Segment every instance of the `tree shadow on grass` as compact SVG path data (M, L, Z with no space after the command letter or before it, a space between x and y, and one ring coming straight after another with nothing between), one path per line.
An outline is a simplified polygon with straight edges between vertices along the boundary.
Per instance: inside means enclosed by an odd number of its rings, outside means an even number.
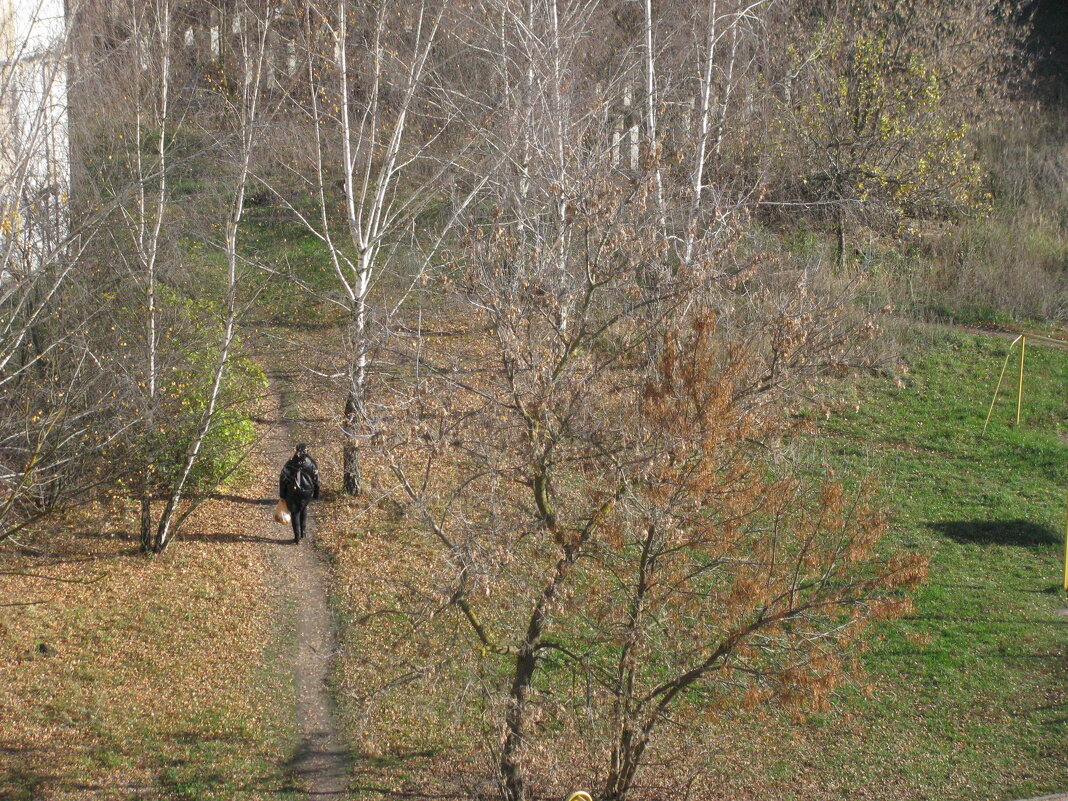
M962 544L995 544L1033 547L1059 543L1061 539L1060 533L1049 527L1024 520L982 520L978 521L942 521L925 523L926 527Z
M48 749L17 745L13 746L0 746L0 801L20 801L54 796L67 797L77 793L80 798L87 792L94 793L89 797L101 797L105 792L109 798L121 790L123 796L138 797L153 788L142 784L126 783L104 785L100 783L85 780L74 762L65 761L56 749ZM67 751L65 755L84 754L84 749L77 748Z
M41 766L28 764L36 749L18 747L0 746L0 797L3 801L19 799L31 799L37 796L43 787L56 780L55 773L44 771Z
M328 732L313 732L302 739L292 756L282 764L281 768L290 780L284 789L302 796L301 787L306 787L309 781L327 779L348 787L348 791L313 791L309 795L329 797L339 795L343 798L369 792L377 797L415 799L468 799L468 794L443 793L440 787L420 789L410 775L403 788L390 788L396 782L397 772L418 773L425 760L438 756L442 749L437 747L409 750L397 750L375 756L344 746L330 746Z
M100 743L84 743L72 746L39 748L19 743L0 745L0 801L31 801L38 798L194 798L211 797L240 798L290 797L293 783L282 767L274 767L267 758L258 764L248 762L247 755L255 751L256 741L239 735L212 735L199 729L159 734L149 741L134 741L129 749L119 745L105 747ZM153 775L148 784L130 779L129 764L149 765ZM101 754L117 758L120 762L110 769L99 763ZM96 767L93 775L85 775L85 762Z
M255 497L255 498L230 494L212 493L207 496L209 499L249 505L272 506L276 504L278 499L274 498Z
M325 780L332 785L343 786L347 783L354 761L353 754L345 747L332 747L328 744L331 737L328 732L313 732L301 740L292 756L284 764L283 769L295 788L310 780Z
M212 543L256 543L281 544L292 541L292 535L287 533L276 538L253 535L205 532L199 531L191 532L183 530L175 536L176 540ZM142 556L141 548L135 546L112 553L100 555L93 554L75 559L60 560L55 563L99 560ZM114 540L137 542L137 536L132 533L113 534L94 532L75 532L72 536L81 539Z
M117 550L105 552L80 552L76 553L62 552L58 555L51 551L36 551L31 548L25 549L28 556L45 559L50 559L55 564L59 564L119 559L138 555L140 551L139 547L131 546ZM123 542L137 542L136 538L133 534L121 531L108 531L72 530L64 534L72 540L87 540Z

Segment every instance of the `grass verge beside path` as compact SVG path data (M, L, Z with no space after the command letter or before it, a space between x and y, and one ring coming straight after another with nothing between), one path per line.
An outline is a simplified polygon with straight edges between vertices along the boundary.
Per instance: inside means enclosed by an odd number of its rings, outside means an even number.
M910 369L899 386L883 377L857 382L852 407L834 416L803 446L802 463L816 466L814 478L830 469L849 482L874 474L894 520L893 543L930 555L930 579L917 594L915 615L875 628L863 659L868 674L838 694L830 711L794 719L785 715L712 717L702 737L703 760L673 763L694 798L826 801L830 799L1003 801L1068 789L1068 623L1059 613L1068 603L1060 588L1068 464L1068 352L1029 347L1023 426L1010 426L1015 395L1004 391L986 438L979 434L1009 340L920 327L906 332ZM419 555L398 544L404 524L371 497L348 502L335 497L318 508L321 542L333 555L337 576L336 599L342 619L342 660L336 682L352 739L366 745L362 769L377 775L374 783L410 791L442 786L450 765L473 759L478 743L457 737L469 728L454 700L463 694L444 679L400 685L395 699L380 698L383 707L407 707L408 731L397 729L398 720L367 718L357 701L375 687L374 583L418 575ZM321 396L304 411L311 418L329 413ZM323 451L324 475L339 469L334 453ZM440 622L443 637L451 624L446 614Z
M915 615L880 629L866 658L871 694L842 697L837 715L813 716L802 728L802 749L813 749L812 762L780 756L782 787L811 782L814 774L845 795L877 798L1004 799L1033 796L1068 789L1068 622L1059 613L1068 603L1061 589L1068 468L1068 352L1044 347L1028 348L1022 421L1015 428L1015 384L1003 390L985 438L982 426L1010 340L919 328L910 344L910 370L900 388L885 380L862 381L856 388L857 411L830 420L816 443L817 456L844 476L877 475L895 522L895 541L931 555L930 579L917 594Z
M138 554L128 519L105 521L91 516L67 521L68 528L36 539L34 545L49 555L37 555L8 546L0 550L0 600L28 605L0 607L0 799L242 799L290 798L284 761L292 746L292 692L289 659L277 655L292 645L279 641L277 614L285 609L275 592L265 549L276 546L259 538L268 530L271 506L257 504L273 466L255 463L248 483L223 490L187 522L183 533L164 556L150 560Z

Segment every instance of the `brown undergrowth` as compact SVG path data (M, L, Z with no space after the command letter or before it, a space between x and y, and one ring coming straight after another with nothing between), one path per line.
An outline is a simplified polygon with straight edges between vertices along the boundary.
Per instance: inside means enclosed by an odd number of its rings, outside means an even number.
M339 620L339 654L330 680L337 697L343 731L348 736L354 757L354 788L376 793L467 797L472 775L489 773L490 766L479 763L484 747L479 699L482 689L462 683L455 659L458 644L467 640L467 632L451 610L442 610L431 627L421 626L393 603L399 593L413 598L434 590L436 556L412 517L380 451L373 445L361 448L360 460L364 483L362 495L352 499L342 492L342 457L335 438L345 398L341 390L325 382L299 394L297 401L298 438L310 442L324 481L323 502L313 505L318 545L329 555L333 583L331 599ZM470 345L476 338L448 336L427 343L427 353L443 358L455 348ZM374 402L386 409L384 425L395 419L388 410L393 399L388 381L373 386ZM464 331L465 320L438 321L437 329L454 332Z
M328 550L335 565L334 599L341 621L341 651L333 679L342 714L358 758L359 785L369 789L426 796L489 797L495 793L491 778L496 770L486 756L499 750L503 731L490 722L502 718L494 695L504 677L481 654L442 581L441 552L430 545L387 464L372 443L361 456L366 492L357 500L340 495L340 454L325 447L319 456L328 491L317 513L319 544ZM705 725L668 730L651 749L636 798L656 798L685 789L691 798L764 798L778 790L766 766L792 749L818 753L849 728L817 731L791 726L789 715L710 707L707 711L688 709L687 715L706 719ZM592 790L607 747L603 738L586 736L592 722L568 718L563 705L554 711L552 684L538 688L538 703L550 712L534 723L539 740L553 745L529 755L534 797L564 797L574 789ZM427 363L471 377L478 372L479 333L426 340L422 351ZM326 445L330 420L337 420L343 400L339 394L315 391L300 398L308 440L318 435ZM404 418L389 411L397 401L384 383L373 388L383 438L392 437L388 427ZM495 628L507 627L507 602L496 609L482 608L483 622ZM825 776L808 787L791 787L801 798L828 798ZM581 695L580 676L554 670L553 681L571 682L560 697ZM434 325L435 329L455 331L462 328L462 320ZM467 371L461 370L455 353L468 350ZM434 468L449 470L448 459ZM881 787L872 797L885 797Z
M277 616L285 611L269 574L268 547L284 547L288 538L270 528L270 488L274 467L263 455L254 455L248 479L222 489L187 521L177 543L162 557L147 558L137 553L134 507L96 505L68 517L62 524L0 551L0 799L147 798L273 798L288 786L282 756L288 749L291 726L288 663L272 658L287 646L278 639Z

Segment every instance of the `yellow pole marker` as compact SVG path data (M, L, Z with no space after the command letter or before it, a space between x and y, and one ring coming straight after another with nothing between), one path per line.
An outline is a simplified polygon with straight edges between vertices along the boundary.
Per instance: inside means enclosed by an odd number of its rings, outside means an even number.
M1049 343L1059 345L1064 347L1068 347L1068 340L1060 339L1046 336L1030 332L1025 332L1025 336L1031 339L1038 340Z
M1020 335L1011 343L1008 352L1006 356L996 389L990 405L989 411L984 424L983 431L984 436L990 421L996 400L1000 390L1013 348L1024 336Z
M1018 393L1016 415L1016 425L1019 426L1020 420L1022 401L1022 394L1024 375L1024 366L1026 347L1026 336L1021 336L1021 352L1019 370L1018 389Z
M578 791L569 796L567 801L592 801L591 796L587 792L583 791Z

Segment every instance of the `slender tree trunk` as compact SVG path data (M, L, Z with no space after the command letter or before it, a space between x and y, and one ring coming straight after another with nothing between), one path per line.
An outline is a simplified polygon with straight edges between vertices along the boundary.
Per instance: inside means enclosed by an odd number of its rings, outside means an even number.
M635 753L637 745L637 733L634 727L635 716L634 689L636 672L639 659L639 647L644 627L646 602L652 583L657 561L655 550L657 539L656 525L649 525L646 529L634 593L628 611L624 642L617 671L616 698L614 712L619 734L611 755L609 776L606 782L605 798L623 799L639 763L644 745Z
M171 486L167 502L160 516L152 549L156 553L162 553L167 547L184 516L178 514L188 480L211 429L222 393L236 336L237 312L237 296L239 285L238 260L238 235L243 216L244 202L255 138L266 36L270 23L268 16L253 42L245 42L242 49L244 73L240 112L242 142L241 161L224 227L224 247L227 263L227 290L224 327L206 406L200 420L197 432L186 454L182 471Z
M691 190L692 194L690 214L687 225L683 264L688 266L692 258L697 232L697 224L702 201L705 164L710 127L710 113L713 67L717 37L717 0L712 0L709 11L703 70L700 81L700 104L697 123L699 130L696 134L697 138L697 148L691 175Z
M140 145L142 127L139 103L136 122L136 160L139 182L138 228L137 232L139 256L144 264L146 292L146 364L145 385L147 394L144 414L146 459L142 467L140 533L141 550L146 552L155 550L158 546L153 534L152 509L152 493L156 475L155 429L158 386L158 357L159 327L156 292L159 246L165 209L168 201L167 144L169 113L170 37L171 28L170 3L165 0L155 7L154 31L161 46L158 102L155 123L159 128L157 142L159 160L157 165L159 185L151 213L155 217L150 227L145 183L147 175L142 159Z
M147 402L144 419L144 446L146 450L146 458L142 467L140 531L140 543L142 551L147 552L152 549L152 519L151 496L155 472L155 417L156 395L156 357L157 329L155 298L155 275L153 258L150 263L147 278L147 348Z
M645 0L644 9L644 19L646 99L646 124L648 140L649 157L653 165L657 210L657 221L662 237L667 238L667 225L662 176L658 157L659 144L657 112L655 54L653 40L652 0Z
M532 51L528 56L525 73L524 92L521 116L523 131L523 149L521 163L520 189L519 193L521 202L525 204L531 187L530 170L533 147L533 120L530 111L535 100L534 83L535 79L534 64L534 55ZM527 31L533 32L534 28L534 5L533 0L527 0L525 6Z
M634 779L648 743L648 735L629 726L624 731L620 741L613 751L612 758L612 768L606 782L603 797L604 801L625 801L633 784Z
M343 438L342 451L344 491L353 496L361 492L358 436L365 420L366 380L369 367L370 343L368 333L369 303L373 277L385 267L379 262L384 240L396 224L396 192L406 161L401 155L407 142L407 123L438 29L440 15L424 29L424 7L420 6L418 28L420 39L395 119L386 124L382 84L390 51L382 36L387 27L384 7L380 8L370 52L372 62L367 107L352 103L348 63L347 1L338 0L334 63L338 82L340 132L342 151L346 222L350 242L359 255L358 265L340 253L330 237L322 158L322 137L316 105L316 136L318 179L322 219L322 237L330 250L335 271L345 291L353 322L351 347L347 356L350 381L342 420ZM313 88L320 81L314 71L309 74Z
M737 57L737 47L740 21L736 19L732 25L731 36L731 47L725 84L723 91L715 142L713 152L718 160L724 138L729 102L734 86L734 73Z
M559 315L558 324L561 332L566 332L569 326L571 298L567 296L568 272L566 235L568 210L565 198L568 168L565 162L565 138L567 134L567 125L562 88L564 76L561 54L561 33L559 17L559 0L551 0L549 5L551 32L552 58L552 106L555 123L554 152L558 186L555 204L557 215L557 228L555 246L558 278Z
M501 754L499 767L501 775L503 795L507 801L525 801L525 780L521 752L524 738L530 687L537 667L537 657L533 646L528 641L521 649L516 661L516 666L510 691L505 722L506 726L506 735Z
M844 206L840 200L838 207L836 218L836 249L835 253L837 266L841 269L846 266L846 250L845 217Z
M576 546L565 546L551 579L543 591L531 615L525 635L517 655L505 720L506 732L498 767L501 775L502 791L506 801L525 801L526 782L522 752L528 714L530 688L539 665L539 655L542 636L547 620L548 611L571 572L579 553L579 549L588 535L588 531ZM537 501L544 520L551 529L555 527L555 517L550 507L543 501Z
M358 434L361 400L356 389L350 389L346 398L343 423L343 482L346 493L353 496L359 495L361 491L362 478L360 468Z

